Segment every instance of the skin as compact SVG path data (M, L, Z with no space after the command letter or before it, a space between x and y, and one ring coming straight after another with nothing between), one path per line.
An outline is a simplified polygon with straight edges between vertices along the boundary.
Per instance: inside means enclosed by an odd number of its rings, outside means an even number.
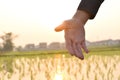
M64 30L65 36L66 47L68 51L70 54L75 56L82 60L84 59L84 55L83 54L82 49L87 53L89 52L86 46L85 39L85 31L84 26L86 22L87 22L91 15L87 12L82 10L77 10L77 11L73 17L72 19L66 20L60 25L54 29L56 30L54 31L58 32Z

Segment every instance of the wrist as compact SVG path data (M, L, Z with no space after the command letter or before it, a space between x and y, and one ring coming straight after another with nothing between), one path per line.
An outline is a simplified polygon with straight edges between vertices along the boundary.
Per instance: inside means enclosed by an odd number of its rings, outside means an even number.
M81 22L83 23L81 24L85 24L88 20L90 18L90 14L85 11L81 10L77 10L77 11L73 17L73 19L75 19Z

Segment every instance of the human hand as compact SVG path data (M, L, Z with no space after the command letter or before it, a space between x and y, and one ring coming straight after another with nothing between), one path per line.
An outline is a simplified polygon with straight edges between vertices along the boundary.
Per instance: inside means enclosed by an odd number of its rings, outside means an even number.
M58 32L64 30L65 36L66 47L70 54L75 56L82 60L84 59L84 56L82 52L82 48L87 54L88 52L88 50L85 43L85 36L84 23L81 23L83 22L77 19L73 18L72 19L64 21L62 24L55 28L55 31Z

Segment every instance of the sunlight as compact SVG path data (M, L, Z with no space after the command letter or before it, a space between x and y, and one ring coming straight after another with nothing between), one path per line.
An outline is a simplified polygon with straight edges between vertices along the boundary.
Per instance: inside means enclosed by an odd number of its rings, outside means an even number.
M61 73L56 73L54 79L55 80L63 80L63 74Z

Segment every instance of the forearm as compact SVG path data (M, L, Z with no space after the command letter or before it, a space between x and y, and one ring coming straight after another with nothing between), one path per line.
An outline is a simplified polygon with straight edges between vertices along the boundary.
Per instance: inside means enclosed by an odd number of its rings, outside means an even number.
M87 12L91 15L90 18L91 19L93 19L96 15L100 6L104 0L82 0L78 7L78 10L83 10Z

